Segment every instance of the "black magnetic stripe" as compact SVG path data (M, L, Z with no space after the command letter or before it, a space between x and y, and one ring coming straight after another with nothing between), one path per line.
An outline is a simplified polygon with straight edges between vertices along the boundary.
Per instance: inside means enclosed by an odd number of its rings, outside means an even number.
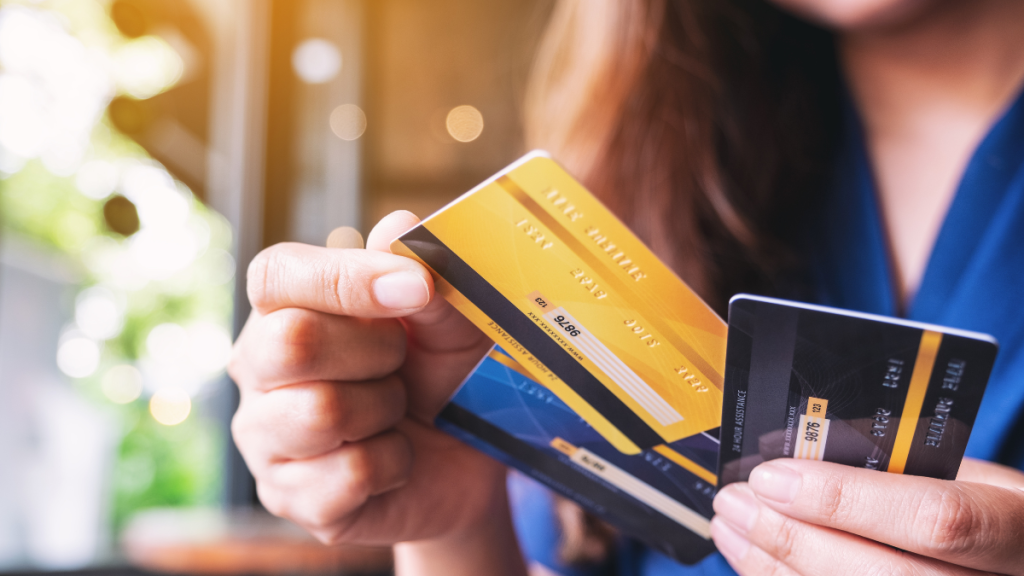
M545 332L535 324L431 232L421 225L409 231L400 238L404 244L510 335L521 343L545 365L640 448L650 448L666 441L560 346L549 338Z

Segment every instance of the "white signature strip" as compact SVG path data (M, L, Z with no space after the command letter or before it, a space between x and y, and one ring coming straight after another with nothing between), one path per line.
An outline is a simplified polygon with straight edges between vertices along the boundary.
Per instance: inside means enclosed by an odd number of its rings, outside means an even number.
M555 329L564 331L564 327L558 324L554 317L563 316L566 324L571 324L581 333L574 337L565 332L565 336L585 354L620 387L663 426L668 426L684 419L676 410L624 363L617 357L598 339L582 326L561 306L543 315Z
M586 329L580 326L576 320L563 309L559 308L552 313L549 320L553 322L556 316L563 315L567 324L571 324L580 330L580 335L571 338L583 352L589 355L594 363L656 419L660 423L666 426L682 420L682 416L637 375Z
M583 344L579 347L584 350L593 359L598 359L594 362L616 380L630 380L630 369L622 367L615 356L609 351L590 333L581 331L580 335L573 339L579 344ZM633 392L638 396L642 396L645 401L656 406L660 398L653 390L639 388ZM662 412L662 417L671 417L668 413ZM570 324L572 321L567 319Z
M583 448L577 448L570 457L573 462L598 476L702 537L710 540L710 524L709 520L641 480Z

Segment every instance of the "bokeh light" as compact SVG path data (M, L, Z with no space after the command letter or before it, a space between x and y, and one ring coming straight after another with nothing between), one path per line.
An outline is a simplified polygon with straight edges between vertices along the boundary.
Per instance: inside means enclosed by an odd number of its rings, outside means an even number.
M165 279L186 268L191 264L197 254L197 247L194 238L186 228L160 230L144 229L132 236L129 242L134 264L140 271L152 279Z
M78 327L86 336L98 340L105 340L110 339L120 334L123 322L120 306L113 292L105 287L95 286L82 291L76 299L75 312L75 321Z
M93 374L98 368L102 350L97 342L78 331L69 331L59 342L57 354L57 366L66 375L73 378L84 378Z
M202 258L202 262L205 266L208 275L207 279L210 284L215 285L222 285L232 280L235 274L236 264L234 257L225 250L215 248L207 251Z
M43 104L42 96L29 79L21 75L7 74L0 74L0 146L4 147L8 153L23 158L31 158L41 153L46 141L46 132L39 130L40 125L44 125L47 111Z
M26 160L40 156L46 168L61 176L72 175L80 163L88 143L91 130L106 104L110 94L110 84L102 55L86 50L80 41L67 33L62 22L51 13L17 5L7 5L0 9L0 67L4 72L0 80L0 152ZM11 165L13 160L8 159L3 163Z
M118 87L129 95L139 99L149 98L166 90L175 85L184 71L184 63L179 54L162 38L155 36L145 36L126 43L115 52L113 58L113 75Z
M102 391L107 398L116 404L127 404L140 397L143 387L143 379L140 371L131 365L124 364L111 367L104 375L101 382Z
M185 421L191 411L191 400L188 394L182 389L173 387L166 387L157 391L150 400L150 411L154 419L162 425L173 426Z
M298 77L303 81L310 84L322 84L334 79L340 71L342 66L342 56L340 50L330 41L320 38L310 38L300 43L293 52L291 61L293 69Z
M73 299L43 291L20 304L45 328L61 321L68 324L43 351L45 361L68 385L36 390L48 374L33 355L15 359L14 386L24 360L31 394L7 408L37 410L48 418L27 414L45 435L58 424L75 428L69 442L90 447L70 455L83 462L50 470L46 490L63 495L63 486L102 491L102 500L77 499L67 516L100 515L88 526L98 542L115 543L118 527L143 507L207 505L216 493L222 464L217 416L192 411L192 404L216 393L203 387L219 385L230 345L229 330L235 268L230 223L200 202L176 176L177 161L151 147L145 137L165 143L158 133L172 120L204 141L207 131L191 121L215 122L166 103L209 101L220 47L200 8L180 6L183 15L198 9L200 22L179 18L154 5L160 21L146 21L138 34L122 35L109 17L114 4L150 10L148 2L0 0L0 190L5 252L37 261L48 280L67 288ZM109 104L130 102L147 117L136 118L137 132L124 129ZM129 233L110 216L112 201L130 207L134 222ZM43 558L0 542L0 561L13 549L17 562ZM45 447L34 459L67 458L70 452ZM57 517L56 534L68 539L72 525ZM155 332L152 347L146 344L154 326L171 322L177 329ZM12 519L18 525L33 521L27 506ZM87 548L103 559L114 550L104 545ZM183 89L148 102L136 100L160 94L180 84ZM13 502L32 495L15 490L9 496ZM47 395L44 404L35 403L36 391ZM195 143L196 158L208 152ZM166 361L157 363L149 348Z
M126 169L122 178L120 187L125 196L135 204L139 214L140 223L143 228L149 227L170 228L183 226L187 221L190 211L190 198L177 187L172 177L163 169L157 166L138 163Z
M344 104L337 107L332 111L329 121L332 132L339 138L343 140L350 141L355 140L362 136L366 129L367 125L367 119L365 114L361 108L353 104Z
M79 169L75 179L76 187L83 195L94 200L102 200L108 197L116 189L119 179L119 171L114 163L102 160L95 160L84 163Z
M221 326L208 322L201 322L188 327L187 336L189 348L189 362L192 368L200 373L209 375L216 374L225 369L231 356L232 342L229 333Z
M150 390L158 391L167 388L178 388L194 398L208 384L224 371L230 359L232 347L231 335L226 328L216 323L205 321L198 321L185 327L175 323L164 323L153 328L146 338L146 354L139 362L145 385Z
M84 264L89 271L97 277L103 278L105 283L115 289L131 292L143 288L149 280L136 265L128 243L120 243L107 236L98 236L87 241L81 252Z
M156 361L163 364L176 364L184 361L189 350L188 335L183 327L175 323L163 323L153 328L149 333L146 339L147 352Z
M461 105L452 109L447 115L445 124L450 136L460 142L470 142L477 139L482 133L484 126L484 122L482 114L475 107L468 105Z

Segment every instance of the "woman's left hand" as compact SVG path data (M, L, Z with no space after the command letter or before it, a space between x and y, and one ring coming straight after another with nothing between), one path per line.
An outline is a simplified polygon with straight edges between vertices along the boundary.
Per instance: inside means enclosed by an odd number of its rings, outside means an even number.
M729 484L715 498L711 532L718 549L741 575L786 575L969 574L988 573L1024 575L1024 473L1002 466L970 459L963 461L957 482L879 472L817 461L777 459L754 468L748 483Z

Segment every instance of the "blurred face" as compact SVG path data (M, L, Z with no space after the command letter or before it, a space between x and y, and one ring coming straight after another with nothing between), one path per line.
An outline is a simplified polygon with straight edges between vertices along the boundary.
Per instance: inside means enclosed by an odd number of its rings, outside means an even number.
M939 0L771 0L777 5L796 14L835 30L846 31L898 24L916 15L928 5L935 4Z

